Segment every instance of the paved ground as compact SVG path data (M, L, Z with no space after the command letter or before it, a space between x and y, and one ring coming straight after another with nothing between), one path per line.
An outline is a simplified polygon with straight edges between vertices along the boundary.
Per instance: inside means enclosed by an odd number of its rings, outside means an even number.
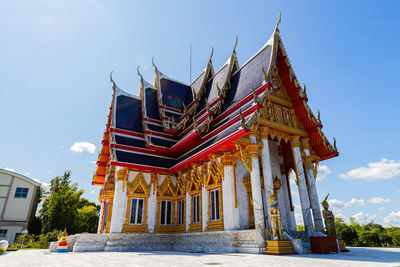
M164 266L188 266L192 267L197 266L393 266L400 267L400 248L350 248L350 252L338 254L329 254L319 255L315 254L283 256L244 254L212 254L190 253L162 251L163 252L103 252L81 253L69 253L63 254L51 253L46 250L24 250L15 252L11 252L6 255L0 257L0 266L5 266L9 267L16 266L32 267L41 266L94 266L98 267L107 266L149 266L153 267Z

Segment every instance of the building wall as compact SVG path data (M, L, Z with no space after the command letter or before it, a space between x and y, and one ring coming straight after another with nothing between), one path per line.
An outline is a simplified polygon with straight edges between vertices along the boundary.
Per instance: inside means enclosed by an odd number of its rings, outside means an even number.
M5 238L1 237L0 240L6 240L11 244L13 243L17 234L21 234L22 232L26 227L20 226L0 226L0 229L5 229L7 230L7 234Z
M0 229L7 229L6 239L13 244L16 234L20 234L23 230L27 228L32 215L36 210L38 198L38 194L40 187L37 183L33 181L31 183L30 179L17 174L12 175L12 172L4 171L0 173ZM15 194L17 187L28 188L27 198L15 198Z
M35 186L19 178L14 177L9 196L7 204L4 211L3 220L18 221L28 221L30 213L31 203L34 199L35 194ZM29 188L27 198L16 198L14 197L17 187Z

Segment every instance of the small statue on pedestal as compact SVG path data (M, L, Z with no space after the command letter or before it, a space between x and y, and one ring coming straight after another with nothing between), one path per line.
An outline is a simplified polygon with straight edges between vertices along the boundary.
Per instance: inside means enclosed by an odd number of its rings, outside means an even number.
M272 239L275 240L284 240L283 238L281 222L281 217L279 205L277 197L276 192L273 192L269 198L270 204L271 202L270 209L270 221L272 233Z
M325 223L326 231L324 231L325 235L326 233L328 237L336 237L335 218L331 210L328 209L329 207L327 200L329 193L321 203L324 209L322 212Z
M271 194L268 198L270 203L269 211L271 230L272 236L272 240L266 240L266 249L263 254L285 255L286 254L295 254L296 252L294 250L290 240L285 240L283 233L283 228L281 222L281 216L277 194L278 191L281 187L281 183L278 177L273 178L273 185L274 187Z
M56 250L57 253L61 253L68 252L68 247L67 240L68 234L65 227L64 232L59 233L58 237L57 238L59 242Z

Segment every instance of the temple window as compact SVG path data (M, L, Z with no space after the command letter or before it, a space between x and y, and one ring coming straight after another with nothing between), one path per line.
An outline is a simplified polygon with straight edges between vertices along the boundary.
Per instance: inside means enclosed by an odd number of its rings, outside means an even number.
M131 203L130 221L128 222L131 224L142 224L143 222L143 213L144 203L144 199L140 198L132 198Z
M199 194L192 196L192 223L199 223L200 221L200 201Z
M171 225L172 211L172 200L161 200L160 226L161 225Z
M220 215L219 202L219 189L213 189L215 190L210 190L210 196L211 214L211 221L216 221L220 220Z
M179 225L183 225L184 224L185 210L185 204L184 199L179 199L178 202L178 220L177 224Z

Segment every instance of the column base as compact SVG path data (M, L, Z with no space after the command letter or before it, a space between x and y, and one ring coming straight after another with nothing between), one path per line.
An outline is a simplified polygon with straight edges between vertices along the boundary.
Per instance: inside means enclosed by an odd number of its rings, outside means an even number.
M336 253L338 252L338 248L337 241L336 237L310 237L310 239L311 249L312 253L316 253L321 254L334 252Z
M270 240L266 241L266 248L264 252L264 254L281 255L283 255L296 254L290 241L284 240L280 241L274 240Z

